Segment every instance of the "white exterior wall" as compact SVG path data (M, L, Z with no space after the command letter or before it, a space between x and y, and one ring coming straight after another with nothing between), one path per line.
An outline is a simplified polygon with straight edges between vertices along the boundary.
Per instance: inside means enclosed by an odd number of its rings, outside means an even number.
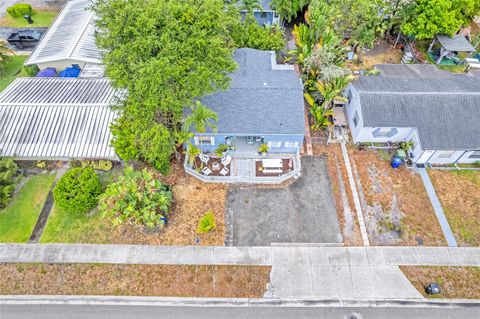
M80 67L82 69L86 63L84 61L74 60L66 59L68 60L63 60L51 62L41 63L37 64L38 68L41 70L48 68L55 68L58 72L70 67L74 64L78 64Z
M428 161L428 163L433 164L451 164L457 162L457 161L464 153L464 151L456 151L448 158L446 158L438 157L442 155L442 152L450 152L447 150L435 150L433 154Z
M473 151L468 151L463 154L458 161L458 163L469 164L475 163L480 161L480 158L469 158L473 153Z

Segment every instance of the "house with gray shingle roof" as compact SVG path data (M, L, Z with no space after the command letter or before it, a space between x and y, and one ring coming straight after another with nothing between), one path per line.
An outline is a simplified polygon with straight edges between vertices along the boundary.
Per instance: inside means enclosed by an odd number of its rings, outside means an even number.
M277 65L274 52L243 48L235 51L234 58L238 64L238 68L231 76L231 84L229 89L225 91L220 91L204 97L201 102L218 114L217 131L209 130L205 133L196 133L190 142L206 154L213 154L220 145L228 145L228 154L238 165L237 175L252 175L247 170L255 165L255 161L267 158L290 159L295 161L303 144L305 129L303 86L292 66L282 65ZM266 155L259 154L259 146L266 143L268 150ZM294 165L294 170L300 168L300 163ZM246 162L242 164L241 160L234 159L244 158ZM231 167L233 175L235 167ZM284 175L284 167L280 175Z
M436 77L430 78L414 77L410 75L397 77L371 76L361 77L349 86L348 93L349 102L345 108L354 143L378 143L412 141L413 145L408 154L413 162L419 164L427 164L474 163L480 160L480 83L478 79L463 75L456 75L449 77Z

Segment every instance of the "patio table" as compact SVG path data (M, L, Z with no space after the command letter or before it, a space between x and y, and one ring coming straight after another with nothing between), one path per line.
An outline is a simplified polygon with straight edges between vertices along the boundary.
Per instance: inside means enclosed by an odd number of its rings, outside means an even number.
M282 159L262 159L262 166L265 168L282 168L283 166Z
M212 163L212 170L216 171L220 170L221 167L220 163L216 162Z

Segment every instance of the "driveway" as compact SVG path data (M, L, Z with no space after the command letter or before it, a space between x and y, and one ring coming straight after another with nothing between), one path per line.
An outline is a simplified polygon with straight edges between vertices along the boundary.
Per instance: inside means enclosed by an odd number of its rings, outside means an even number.
M326 159L321 157L302 157L302 177L286 188L231 187L228 193L227 204L229 222L231 223L228 235L232 238L234 246L268 246L274 243L341 243L342 241L335 205L332 187L328 175Z

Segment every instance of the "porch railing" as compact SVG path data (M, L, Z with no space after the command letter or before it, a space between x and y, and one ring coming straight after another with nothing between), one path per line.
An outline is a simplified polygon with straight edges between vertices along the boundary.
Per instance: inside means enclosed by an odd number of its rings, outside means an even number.
M278 155L271 156L269 157L286 158L284 157L292 158L294 162L294 169L287 173L277 176L267 177L269 176L253 176L255 177L248 176L234 175L232 171L231 176L218 176L204 175L198 172L194 169L188 164L188 155L186 156L184 164L184 168L187 173L201 180L206 182L227 183L234 183L257 184L279 184L292 178L301 176L301 167L300 154L297 152L294 156L282 155L284 156ZM256 159L253 156L252 159Z

